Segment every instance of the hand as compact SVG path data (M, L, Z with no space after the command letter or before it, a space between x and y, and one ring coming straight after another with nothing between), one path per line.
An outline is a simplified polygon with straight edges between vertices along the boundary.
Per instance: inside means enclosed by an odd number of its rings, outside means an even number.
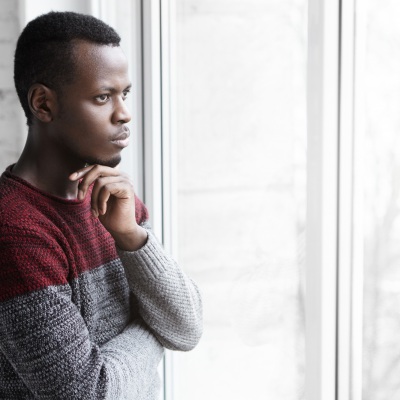
M113 237L118 247L124 250L133 251L138 249L146 243L147 239L147 232L137 224L135 216L135 202L133 185L128 176L114 168L100 165L92 165L77 171L69 176L70 181L76 181L81 180L78 186L78 199L82 201L85 197L91 184L94 183L91 198L91 206L94 217L98 217L100 221Z

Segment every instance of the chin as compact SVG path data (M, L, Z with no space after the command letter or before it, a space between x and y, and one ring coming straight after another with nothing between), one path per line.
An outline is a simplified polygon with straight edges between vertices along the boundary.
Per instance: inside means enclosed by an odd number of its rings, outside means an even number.
M96 164L105 166L109 167L114 168L121 162L121 156L119 155L111 159L106 160L104 159L89 159L85 162L87 162L87 164L92 165Z

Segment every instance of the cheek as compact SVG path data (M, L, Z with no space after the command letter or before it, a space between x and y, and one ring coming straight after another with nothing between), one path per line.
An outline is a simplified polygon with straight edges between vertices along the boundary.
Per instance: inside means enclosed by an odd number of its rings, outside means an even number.
M84 132L89 134L92 131L99 133L102 131L106 130L107 126L106 125L108 120L109 112L106 106L95 106L91 104L82 103L68 110L66 114L64 119L70 126L79 131Z

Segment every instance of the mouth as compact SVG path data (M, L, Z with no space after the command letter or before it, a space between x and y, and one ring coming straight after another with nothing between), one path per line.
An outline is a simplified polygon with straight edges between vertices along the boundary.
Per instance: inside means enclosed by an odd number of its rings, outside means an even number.
M112 143L119 147L123 148L127 147L129 143L129 139L130 133L129 128L125 127L124 127L123 131L116 135L111 141L111 143Z

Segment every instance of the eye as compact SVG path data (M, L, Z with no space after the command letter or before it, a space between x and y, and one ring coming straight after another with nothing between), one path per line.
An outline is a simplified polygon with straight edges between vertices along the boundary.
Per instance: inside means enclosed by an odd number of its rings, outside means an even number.
M110 98L110 95L108 94L102 94L97 96L96 95L95 99L100 102L103 103L107 102Z
M123 91L123 100L125 100L130 92L130 89L125 89L127 90Z

